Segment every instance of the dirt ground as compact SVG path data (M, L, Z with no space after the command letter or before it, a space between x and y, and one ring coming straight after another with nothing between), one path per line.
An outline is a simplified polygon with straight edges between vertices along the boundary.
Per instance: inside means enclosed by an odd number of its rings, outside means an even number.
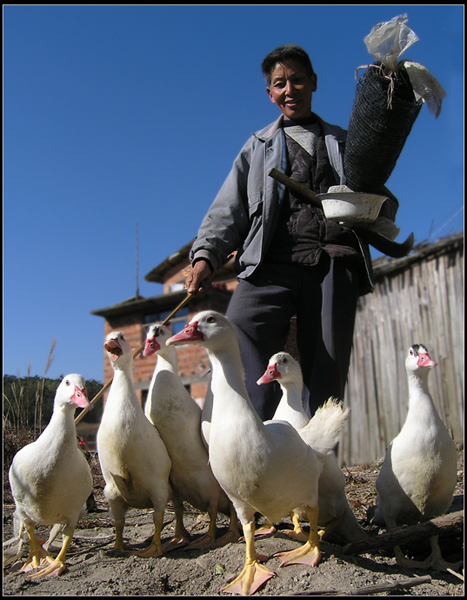
M3 568L3 592L4 596L167 596L209 596L226 595L220 590L244 568L245 545L242 541L209 551L177 549L158 559L113 554L114 532L113 522L102 492L103 483L97 459L90 457L94 478L95 510L79 523L67 556L67 570L59 577L48 577L32 580L19 571L27 553L27 545L22 559ZM277 574L254 594L258 596L323 595L389 595L464 596L463 579L450 573L417 569L409 570L396 565L392 551L355 556L344 554L343 549L346 542L336 537L321 543L321 561L315 569L296 564L279 569L279 559L272 556L277 552L292 549L301 544L281 535L280 530L290 524L290 519L283 519L275 536L258 539L255 545L257 552L269 556L266 565ZM351 506L364 529L373 537L378 531L366 523L366 509L376 501L375 481L382 462L377 462L343 470L347 481L346 492ZM124 534L125 542L139 549L148 546L153 533L151 510L132 510L128 512ZM207 530L208 520L206 515L186 505L185 524L195 539ZM453 562L463 560L463 536L439 538L444 558ZM12 537L12 516L14 507L8 485L4 479L4 541ZM403 548L407 555L421 560L429 556L429 542ZM174 515L169 506L165 514L162 542L168 541L173 535ZM459 450L457 495L464 496L464 470L463 451ZM220 533L227 531L228 521L226 517L218 517ZM48 535L48 529L39 527L38 532L45 540ZM412 580L421 576L423 583ZM383 589L374 587L383 584Z

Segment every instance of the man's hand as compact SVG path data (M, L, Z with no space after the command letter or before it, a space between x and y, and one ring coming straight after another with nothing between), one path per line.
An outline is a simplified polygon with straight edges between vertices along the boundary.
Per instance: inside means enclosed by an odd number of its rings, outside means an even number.
M185 281L185 287L188 293L202 297L206 295L210 291L212 270L208 262L202 259L200 259L194 264Z

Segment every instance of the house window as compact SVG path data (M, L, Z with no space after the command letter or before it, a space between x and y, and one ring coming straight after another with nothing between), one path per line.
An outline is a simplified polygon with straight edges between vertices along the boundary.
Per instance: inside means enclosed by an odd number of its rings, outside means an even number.
M183 290L185 289L185 285L184 282L176 282L178 283L170 284L169 287L169 291L172 292Z
M187 323L188 311L188 307L184 307L179 310L169 322L171 324L173 335L181 331ZM144 316L144 323L146 327L154 323L161 323L169 316L172 311L168 310L166 311L161 311L157 313L151 313Z

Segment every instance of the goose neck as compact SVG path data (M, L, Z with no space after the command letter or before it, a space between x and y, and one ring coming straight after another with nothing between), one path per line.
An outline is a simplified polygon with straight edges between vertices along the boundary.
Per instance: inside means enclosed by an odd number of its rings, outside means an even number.
M76 443L76 431L74 421L74 405L67 404L61 403L63 404L55 404L53 413L48 425L41 434L41 438L45 441L49 439L55 443L66 443L68 440L74 444Z

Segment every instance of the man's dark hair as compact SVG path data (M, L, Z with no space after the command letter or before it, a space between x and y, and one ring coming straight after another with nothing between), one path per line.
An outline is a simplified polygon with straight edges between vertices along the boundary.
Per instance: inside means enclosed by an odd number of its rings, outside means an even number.
M261 66L263 74L268 86L271 84L271 74L274 68L277 63L286 63L291 60L293 60L301 64L307 74L310 78L313 76L314 72L310 58L303 48L294 44L286 44L277 48L268 54L264 59Z

